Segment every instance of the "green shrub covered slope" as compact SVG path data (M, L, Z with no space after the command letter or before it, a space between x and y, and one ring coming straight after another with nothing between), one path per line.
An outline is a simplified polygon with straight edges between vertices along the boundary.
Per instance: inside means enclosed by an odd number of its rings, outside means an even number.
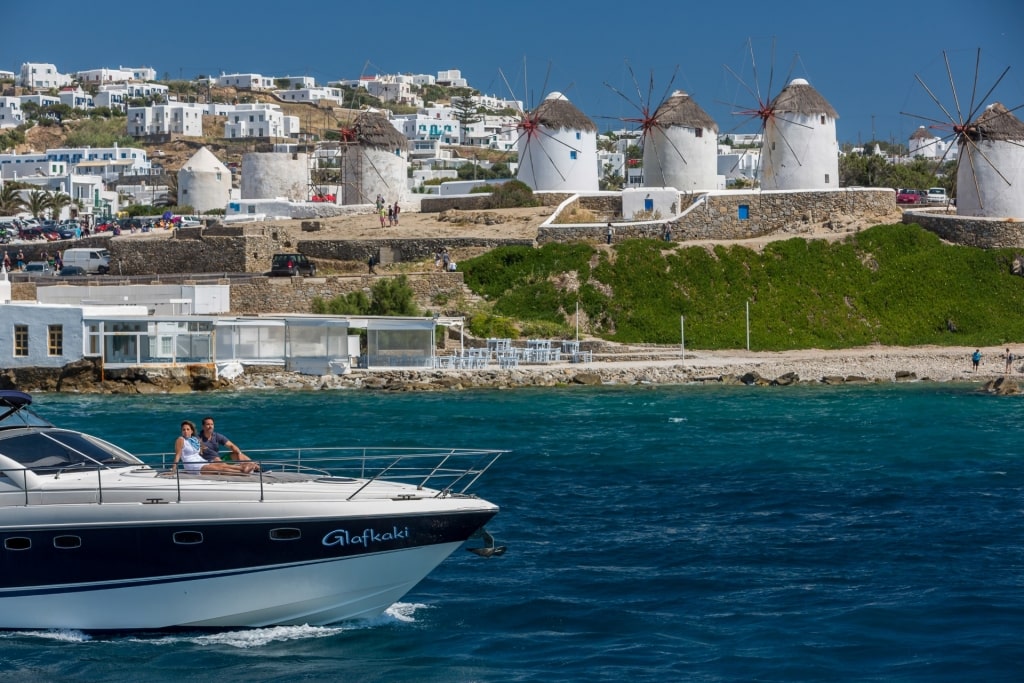
M618 342L678 343L683 315L687 347L709 349L746 347L746 307L750 310L750 345L752 349L841 348L877 343L889 345L994 345L1024 339L1024 279L1010 273L1014 250L951 246L915 225L890 225L871 228L838 242L797 238L769 243L761 254L742 246L683 247L652 240L626 240L609 252L586 244L549 244L538 249L505 246L460 264L468 286L494 306L491 314L473 317L470 324L476 333L494 337L495 324L530 335L571 333L578 302L588 333Z

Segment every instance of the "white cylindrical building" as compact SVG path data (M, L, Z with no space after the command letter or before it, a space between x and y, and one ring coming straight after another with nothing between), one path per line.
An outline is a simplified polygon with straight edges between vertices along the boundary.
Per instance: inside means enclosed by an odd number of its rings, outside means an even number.
M537 191L597 191L599 187L597 152L597 126L577 108L561 93L552 91L542 103L519 124L518 154L519 158L518 179Z
M388 204L408 204L408 139L395 128L383 113L367 111L360 114L354 122L353 127L355 142L342 143L339 152L339 160L342 188L341 205L374 204L378 195Z
M652 118L654 123L648 130L643 143L643 183L645 187L672 187L681 191L714 190L718 185L717 154L717 124L695 101L682 91L675 91L672 96L659 106Z
M932 159L937 159L942 157L943 146L940 143L940 138L934 134L922 125L910 136L908 148L910 158L921 157Z
M769 105L771 114L766 120L762 153L762 188L768 190L804 190L835 189L839 187L838 166L839 151L836 133L836 122L838 115L834 109L806 80L797 78L790 82Z
M304 201L308 199L309 177L309 160L307 154L296 152L280 152L258 153L244 153L242 161L240 189L242 199L267 199L284 198L294 201Z
M958 215L986 217L1024 219L1024 124L998 102L987 107L973 124L969 124L965 134L970 140L959 139L959 162L957 174L956 207Z
M178 204L190 206L197 212L201 213L217 209L225 209L229 201L232 183L230 170L205 147L201 147L178 171Z

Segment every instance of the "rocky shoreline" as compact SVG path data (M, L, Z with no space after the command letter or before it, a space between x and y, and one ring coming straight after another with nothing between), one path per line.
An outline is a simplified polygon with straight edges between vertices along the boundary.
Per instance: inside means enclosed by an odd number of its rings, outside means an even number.
M198 391L321 390L436 391L478 389L505 389L583 385L678 385L701 384L776 386L819 384L830 385L914 382L965 382L978 384L982 390L1000 394L1020 393L1018 380L1024 368L1019 362L1006 374L1002 349L984 348L980 372L972 372L970 358L973 347L872 347L832 351L812 349L781 352L688 351L681 357L678 347L644 347L596 355L593 363L533 365L510 369L452 370L399 369L391 370L354 370L348 374L316 376L285 372L279 368L251 367L233 380L215 376L211 366L186 366L105 370L87 359L58 369L9 369L0 373L0 387L25 391L94 394L171 394Z

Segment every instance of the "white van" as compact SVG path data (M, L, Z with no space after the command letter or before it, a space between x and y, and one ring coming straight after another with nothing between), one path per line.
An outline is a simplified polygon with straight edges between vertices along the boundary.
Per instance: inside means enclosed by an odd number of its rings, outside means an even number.
M68 266L77 266L82 268L88 273L106 274L109 270L110 256L108 250L101 248L74 248L65 250L62 256L63 265Z

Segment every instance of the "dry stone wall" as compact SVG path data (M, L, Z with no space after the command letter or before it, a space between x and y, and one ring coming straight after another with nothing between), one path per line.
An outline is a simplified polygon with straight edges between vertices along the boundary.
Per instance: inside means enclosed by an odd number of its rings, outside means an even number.
M262 278L240 283L232 283L230 291L230 307L233 314L245 315L267 313L311 313L314 299L330 300L335 297L357 291L369 291L380 276L363 275L302 278ZM414 293L416 304L422 310L436 310L442 307L434 301L456 299L464 295L462 272L409 274L407 281Z
M903 215L903 222L909 224L915 223L943 239L957 244L982 248L1024 248L1024 222L1014 219L970 217L964 217L921 211L911 211Z
M673 240L730 240L749 239L788 231L797 235L822 226L833 229L843 229L842 220L854 217L880 222L899 222L901 215L892 190L859 188L814 192L760 192L714 193L695 196L681 192L680 201L695 204L681 216L675 219L616 225L614 229L614 239L639 238L662 239L668 229ZM543 226L538 233L538 243L582 240L602 243L606 238L606 224L552 224ZM602 206L609 206L610 197L604 205L580 202L580 206L596 212ZM617 210L621 214L621 199Z

